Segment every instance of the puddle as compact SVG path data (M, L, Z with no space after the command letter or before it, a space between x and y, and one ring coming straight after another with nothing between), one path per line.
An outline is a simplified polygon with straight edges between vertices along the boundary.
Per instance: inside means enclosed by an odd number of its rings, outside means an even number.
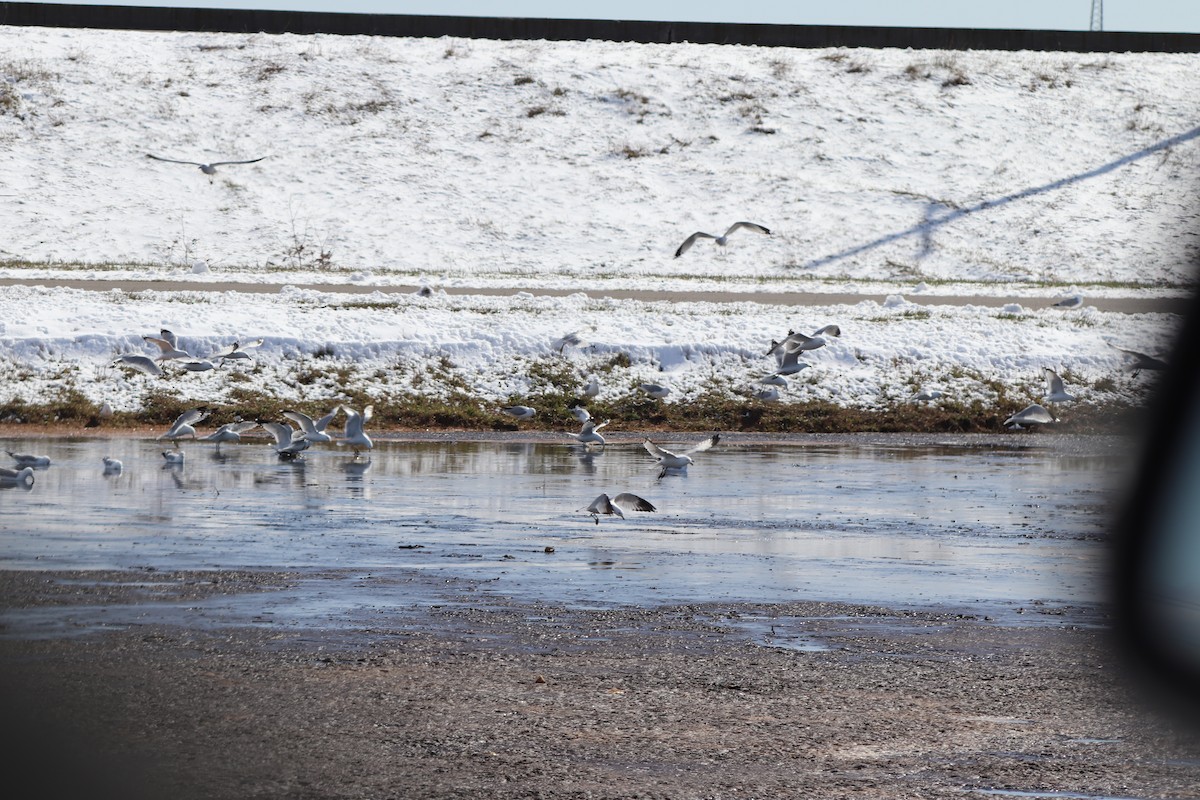
M431 601L447 580L468 582L482 603L491 592L524 600L583 607L723 601L758 603L822 600L903 608L950 608L999 623L1084 624L1101 596L1107 496L1117 466L1107 457L1064 456L1052 449L883 444L874 436L870 444L724 444L701 455L688 474L657 479L655 464L637 443L611 445L602 453L585 456L572 444L481 441L380 441L367 462L336 448L312 448L301 462L280 463L265 443L221 447L184 442L185 464L163 469L162 444L139 439L8 439L0 449L48 454L54 466L37 472L33 490L0 493L0 569L77 570L152 567L161 570L255 569L306 572L354 569L394 579L349 589L350 581L314 582L322 591L266 593L194 603L206 613L242 616L269 604L274 624L327 621L365 609ZM631 491L653 501L659 511L595 520L583 510L598 494ZM38 615L88 616L79 608L5 612L0 618L9 632L46 624ZM809 649L818 643L779 627L750 633L763 646ZM103 474L102 456L118 457L125 465L121 475Z

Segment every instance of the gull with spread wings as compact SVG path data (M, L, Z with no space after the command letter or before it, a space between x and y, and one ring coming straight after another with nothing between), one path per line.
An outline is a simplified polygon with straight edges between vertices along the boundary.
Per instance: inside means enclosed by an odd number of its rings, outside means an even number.
M648 501L632 493L624 492L611 497L603 493L584 509L592 515L597 525L599 524L599 514L615 515L625 519L620 506L623 505L636 511L649 512L656 512L656 507Z
M208 163L199 162L166 158L147 153L145 157L164 162L186 164L196 166L205 174L211 176L217 172L216 167L226 165L246 164L255 163L264 159L266 156L248 160L224 161L219 161Z
M769 229L761 225L751 222L739 221L730 226L722 235L715 235L699 231L692 234L679 246L674 255L676 259L686 252L700 237L714 240L716 244L723 247L727 244L728 237L734 232L740 229L745 229L767 235L771 233Z
M720 439L720 434L715 434L679 454L663 448L646 438L643 443L644 448L656 459L661 468L658 478L662 478L671 471L681 473L686 471L687 466L695 463L689 454L702 452L716 445Z

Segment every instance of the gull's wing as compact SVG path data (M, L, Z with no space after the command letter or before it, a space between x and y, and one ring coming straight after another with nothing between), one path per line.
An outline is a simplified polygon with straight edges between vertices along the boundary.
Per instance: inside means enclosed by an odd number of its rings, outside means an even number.
M236 341L208 357L213 358L221 358L226 357L239 350L239 342Z
M191 425L204 419L208 416L208 410L202 407L201 408L191 409L184 412L175 420L173 427L177 427L185 425Z
M275 440L277 447L283 447L291 444L294 430L291 426L279 422L267 421L260 421L257 423L270 433Z
M683 455L687 455L693 453L701 452L709 449L718 443L720 439L720 434L714 434L714 435L683 452Z
M265 156L254 159L237 161L222 161L212 162L208 165L214 167L221 165L242 164L255 163L264 159L267 156ZM195 162L187 162L191 164Z
M162 337L146 336L141 337L146 341L157 346L162 353L169 353L178 349L168 340Z
M657 459L670 458L677 457L676 454L657 445L647 438L643 443L644 448L653 456Z
M199 162L179 160L166 158L147 153L146 156L149 158L165 162L186 164L198 166L205 166Z
M819 337L827 334L836 337L840 337L841 333L840 327L835 324L829 324L821 328L814 332L813 337Z
M314 423L316 430L320 432L324 432L338 412L339 408L334 408L334 409L318 419Z
M1053 395L1065 392L1064 382L1060 376L1054 371L1048 368L1043 368L1044 377L1047 385L1047 395Z
M656 507L648 501L641 497L631 493L620 493L611 499L611 503L615 505L624 505L633 508L633 510L645 512L652 512L656 511Z
M160 337L167 342L174 348L178 348L178 338L175 333L167 329L160 329Z
M303 413L292 410L283 410L282 415L298 424L305 434L318 433L318 431L313 419Z
M346 413L346 420L344 430L344 438L356 438L362 433L363 425L365 421L364 414L360 414L349 407L344 405L339 407ZM372 408L368 405L368 409Z
M120 356L113 361L113 364L123 364L139 371L149 374L159 376L163 375L162 368L148 356L129 354Z
M725 232L724 236L727 237L731 234L739 229L743 228L764 234L771 234L770 230L763 226L755 223L743 221L739 221L730 226Z
M696 232L692 234L679 246L674 255L675 259L679 257L689 249L695 242L699 238L704 238L717 239L714 235L702 232Z
M367 405L364 409L361 415L363 425L364 424L370 421L373 416L373 405Z
M606 420L600 423L593 426L593 432L598 431L609 424L611 420Z
M259 338L252 341L240 344L239 349L243 351L260 347L265 341L263 338Z
M241 421L239 422L231 423L226 426L231 430L239 434L244 433L259 426L258 421Z
M602 493L585 509L592 514L615 514L623 518L623 514L619 508L613 504L608 495Z

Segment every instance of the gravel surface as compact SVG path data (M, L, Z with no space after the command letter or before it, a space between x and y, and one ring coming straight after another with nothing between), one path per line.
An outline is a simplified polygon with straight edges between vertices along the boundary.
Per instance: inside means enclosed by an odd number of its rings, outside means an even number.
M167 627L148 625L55 638L25 639L9 624L0 631L0 659L5 675L10 783L37 786L39 796L218 798L383 798L387 797L692 798L768 797L885 798L989 797L1001 790L1094 797L1182 798L1200 795L1200 742L1143 705L1140 688L1124 678L1102 628L1071 628L1033 612L1028 627L1002 626L981 618L818 603L587 610L529 605L466 594L456 599L321 629ZM296 582L294 573L172 573L84 573L0 572L4 609L104 603L147 603L276 589Z

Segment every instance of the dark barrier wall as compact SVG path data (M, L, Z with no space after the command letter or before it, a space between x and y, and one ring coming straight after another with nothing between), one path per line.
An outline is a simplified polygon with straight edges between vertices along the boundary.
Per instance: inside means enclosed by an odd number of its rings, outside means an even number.
M592 39L649 43L682 42L800 47L853 47L886 48L1022 50L1091 52L1200 52L1200 34L843 26L778 25L689 22L630 21L358 14L341 13L75 5L0 2L0 24L20 26L233 32L360 34L394 36L500 39L536 39L578 41Z

